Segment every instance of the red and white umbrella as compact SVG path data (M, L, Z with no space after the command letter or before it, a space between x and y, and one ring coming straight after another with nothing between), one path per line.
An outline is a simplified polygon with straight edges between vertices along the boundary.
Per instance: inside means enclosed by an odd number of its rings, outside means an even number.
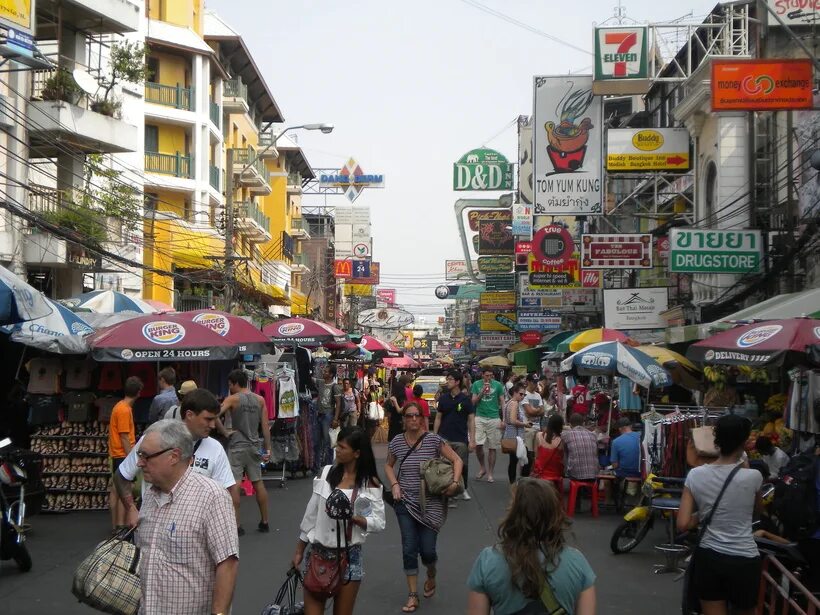
M419 363L409 356L406 355L398 358L386 358L382 359L381 364L390 369L416 369L420 367Z
M178 313L179 316L199 325L206 327L237 346L240 354L257 355L270 353L273 349L272 341L262 331L246 320L238 316L217 310L203 309Z
M293 317L279 320L264 327L262 331L277 346L286 345L293 346L314 347L323 346L329 349L353 349L357 346L349 341L344 332L332 326L322 322L300 317Z
M360 347L369 352L376 358L398 358L403 356L403 352L391 344L378 339L370 335L366 334L362 336Z
M238 354L238 346L206 327L195 323L179 314L167 314L159 315L151 314L127 320L98 331L87 338L91 351L92 358L101 362L175 361L179 360L194 361L227 360L234 359Z

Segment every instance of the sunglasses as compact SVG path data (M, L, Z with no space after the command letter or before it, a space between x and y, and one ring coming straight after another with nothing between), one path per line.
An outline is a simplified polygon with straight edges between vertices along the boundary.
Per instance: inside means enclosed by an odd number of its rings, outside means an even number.
M174 449L174 447L169 447L154 453L147 454L142 451L137 451L136 455L141 459L145 461L152 459L161 455Z

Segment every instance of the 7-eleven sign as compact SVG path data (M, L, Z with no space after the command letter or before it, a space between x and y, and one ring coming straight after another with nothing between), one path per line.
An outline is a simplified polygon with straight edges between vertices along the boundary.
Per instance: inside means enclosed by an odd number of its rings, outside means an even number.
M596 27L594 31L595 63L594 81L633 79L646 79L648 75L648 48L647 41L649 29L645 26L610 26L606 27Z

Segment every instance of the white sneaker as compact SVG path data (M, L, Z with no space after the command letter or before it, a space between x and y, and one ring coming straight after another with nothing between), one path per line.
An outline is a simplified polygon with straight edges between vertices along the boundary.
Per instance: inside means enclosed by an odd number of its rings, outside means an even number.
M462 500L468 501L471 500L471 497L466 489L465 490L465 491L457 497Z

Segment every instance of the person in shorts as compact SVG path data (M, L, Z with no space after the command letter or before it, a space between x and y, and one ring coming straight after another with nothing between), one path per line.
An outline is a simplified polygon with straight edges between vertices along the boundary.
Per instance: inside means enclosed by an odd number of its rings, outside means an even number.
M500 447L501 431L504 425L501 419L505 393L504 386L494 378L494 374L492 368L485 368L482 373L482 379L473 383L471 388L472 402L476 412L475 424L476 438L476 454L481 468L476 478L479 480L486 476L488 482L494 482L493 472L495 467L496 451ZM485 464L484 446L489 448Z
M109 506L111 513L113 529L118 529L126 525L126 511L115 489L113 478L123 460L127 457L136 442L134 421L132 410L134 403L142 391L143 383L139 378L132 376L127 379L124 386L124 399L117 403L112 410L109 425L109 441L108 450L110 458L112 480L109 489Z

